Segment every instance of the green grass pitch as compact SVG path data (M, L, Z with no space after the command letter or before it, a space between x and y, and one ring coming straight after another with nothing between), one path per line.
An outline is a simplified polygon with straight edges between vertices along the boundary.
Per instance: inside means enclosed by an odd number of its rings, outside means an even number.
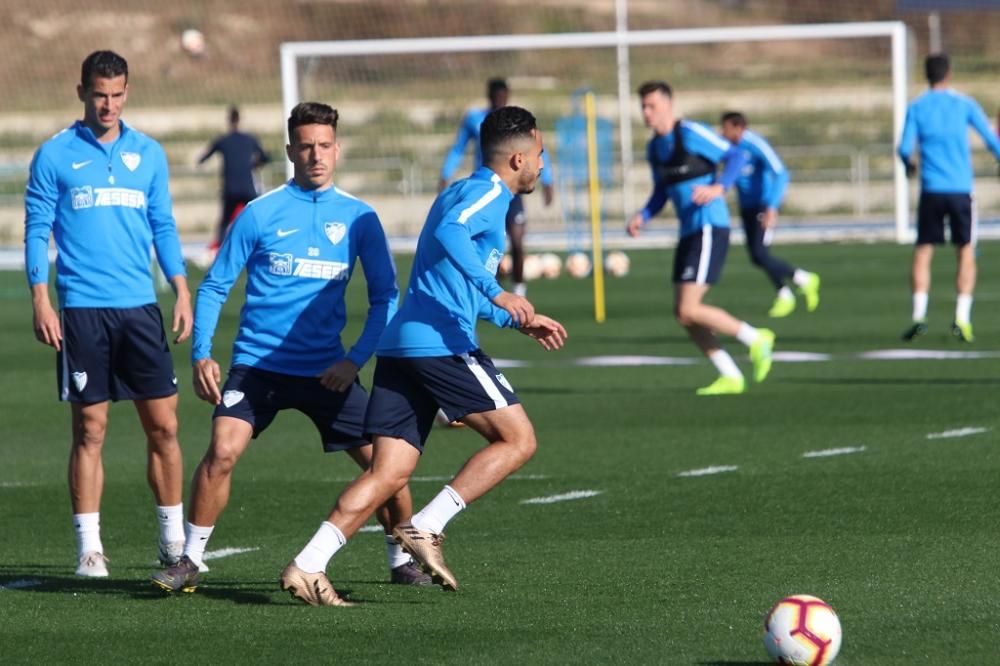
M230 501L208 549L257 549L214 560L197 593L169 597L153 588L156 530L140 428L129 403L113 406L104 457L106 476L101 525L112 577L101 582L73 578L74 545L65 480L70 410L55 401L54 354L32 339L28 293L20 273L0 273L3 430L0 496L0 663L314 663L603 663L738 664L763 662L762 617L775 600L792 593L814 594L833 604L845 628L841 664L991 663L1000 640L1000 580L998 569L1000 326L997 243L982 243L975 320L978 341L964 346L950 337L954 256L945 248L936 259L928 336L909 347L897 339L909 316L908 248L896 245L832 244L776 247L777 253L823 275L821 309L770 322L764 316L773 295L764 276L749 265L742 247L732 248L723 280L710 300L778 333L777 350L830 355L825 361L775 363L770 379L740 397L698 398L693 393L715 375L670 317L669 250L631 251L632 272L607 284L608 321L594 324L589 282L562 279L531 283L529 294L539 310L563 321L571 335L565 350L548 354L516 332L481 329L483 346L494 358L521 360L528 365L504 370L535 421L540 447L530 464L449 524L446 555L462 586L458 593L389 586L381 536L362 532L331 562L330 577L360 607L320 609L300 605L278 588L277 575L313 532L355 469L346 456L323 456L308 418L284 412L238 464ZM480 444L473 432L436 429L411 487L418 509ZM181 433L188 479L207 445L211 409L190 390L189 344L177 345ZM573 364L574 359L600 355L688 358L691 365L593 367ZM862 352L902 348L987 354L979 359L870 360ZM235 290L216 335L218 361L226 364L242 294ZM360 279L351 290L352 341L365 306ZM521 504L524 499L595 490L591 497L548 504ZM803 459L804 452L848 447L864 450L847 455ZM736 466L736 471L688 478L679 473L716 466ZM963 437L927 437L964 428L985 429ZM741 366L748 369L745 349L726 340ZM410 261L399 258L404 283Z

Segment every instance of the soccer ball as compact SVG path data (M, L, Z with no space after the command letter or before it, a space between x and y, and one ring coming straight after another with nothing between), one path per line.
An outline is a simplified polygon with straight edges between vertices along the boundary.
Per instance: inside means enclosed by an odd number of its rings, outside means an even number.
M605 272L614 277L623 277L628 274L630 266L630 259L623 251L611 251L605 258Z
M842 640L841 626L837 615L831 606L817 597L806 595L793 595L780 600L768 613L765 620L764 645L769 655L779 663L807 666L822 666L832 663L838 654Z
M542 275L543 270L542 261L538 255L531 254L525 256L523 262L523 279L526 281L531 281L539 279Z
M180 40L182 49L189 54L193 56L201 56L204 52L206 43L205 38L202 32L194 28L188 28L182 32Z
M571 277L579 279L589 275L592 268L591 260L587 254L582 252L574 252L567 256L565 264L567 272Z
M554 279L559 277L562 269L562 261L558 255L551 252L540 255L542 276L547 279Z

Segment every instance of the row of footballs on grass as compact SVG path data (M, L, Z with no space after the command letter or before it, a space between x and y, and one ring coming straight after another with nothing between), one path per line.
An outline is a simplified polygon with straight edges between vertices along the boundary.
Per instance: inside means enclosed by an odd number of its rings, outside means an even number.
M523 274L525 280L552 279L558 278L564 269L569 276L579 279L589 276L592 270L593 266L589 255L583 252L575 252L568 254L564 262L556 253L548 252L541 254L529 254L524 257ZM622 277L628 274L630 266L630 259L624 252L615 250L604 256L604 270L606 274L615 277ZM512 262L509 254L505 255L499 267L499 274L508 275L511 271Z

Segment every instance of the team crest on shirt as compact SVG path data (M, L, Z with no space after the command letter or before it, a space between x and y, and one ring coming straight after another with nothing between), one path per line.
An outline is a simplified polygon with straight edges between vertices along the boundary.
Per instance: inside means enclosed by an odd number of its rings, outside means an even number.
M133 172L137 169L141 161L141 157L139 153L122 151L120 155L123 162L128 169Z
M73 372L71 376L72 376L72 381L78 393L82 392L87 385L88 377L87 373L85 372Z
M88 185L80 187L74 187L70 189L72 209L77 210L93 207L94 203L93 188Z
M346 224L339 222L326 222L324 225L324 230L326 235L330 242L336 245L342 240L346 233Z
M243 392L234 390L224 391L222 399L224 405L229 408L238 403L243 399L245 394Z
M495 248L493 248L485 263L485 269L495 276L496 274L503 256L502 252Z

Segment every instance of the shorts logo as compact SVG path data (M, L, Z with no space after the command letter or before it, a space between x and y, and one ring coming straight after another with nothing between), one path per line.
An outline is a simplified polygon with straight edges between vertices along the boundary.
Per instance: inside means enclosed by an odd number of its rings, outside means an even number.
M511 385L502 373L498 373L496 376L497 381L505 388L509 391L513 393L514 391Z
M494 275L496 274L503 256L503 253L498 250L499 249L494 248L486 260L485 267L487 271Z
M681 276L681 280L692 280L695 276L695 268L691 266L686 266L683 271Z
M270 273L278 275L292 275L292 270L293 254L269 253L269 265L268 269Z
M91 186L84 186L71 188L71 198L72 208L75 210L89 208L93 206L93 191Z
M339 222L326 222L324 225L324 230L326 235L330 242L336 245L342 240L346 233L346 224Z
M229 408L243 400L244 396L244 393L240 391L231 390L229 391L225 391L223 395L223 403L225 407Z
M88 376L86 372L72 372L72 381L78 393L83 391L87 384Z
M137 169L141 161L141 157L140 154L133 152L126 152L122 151L120 155L123 162L128 169L133 172Z

